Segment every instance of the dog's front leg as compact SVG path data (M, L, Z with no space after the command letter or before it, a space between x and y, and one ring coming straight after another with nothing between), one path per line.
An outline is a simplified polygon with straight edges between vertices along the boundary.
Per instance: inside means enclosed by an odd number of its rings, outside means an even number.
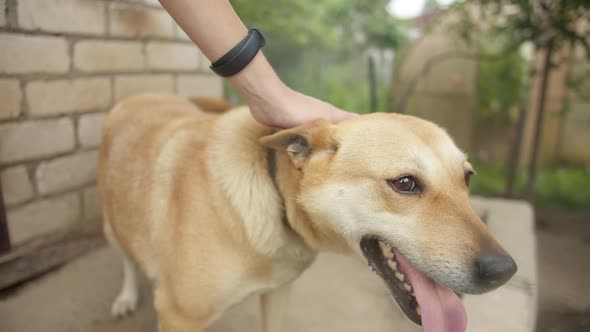
M176 305L171 301L167 293L160 288L158 288L155 293L154 304L158 318L158 332L203 332L209 319L200 319L195 316L189 316L184 312L192 312L189 310L183 310Z
M265 332L283 332L283 325L291 290L292 283L289 283L261 295L262 331Z

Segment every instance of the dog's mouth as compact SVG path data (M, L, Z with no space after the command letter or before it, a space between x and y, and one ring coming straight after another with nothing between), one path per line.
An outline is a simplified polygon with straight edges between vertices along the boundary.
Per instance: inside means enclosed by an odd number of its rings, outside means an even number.
M392 246L388 243L373 237L366 237L361 240L360 246L371 267L386 283L396 301L407 317L415 323L423 326L425 332L441 331L456 332L466 330L467 317L464 306L458 296L450 289L436 282L417 269Z

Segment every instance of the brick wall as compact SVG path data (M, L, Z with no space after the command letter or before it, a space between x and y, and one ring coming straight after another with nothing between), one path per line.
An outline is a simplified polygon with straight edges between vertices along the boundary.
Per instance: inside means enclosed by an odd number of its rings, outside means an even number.
M222 93L222 81L209 72L206 59L155 0L0 0L0 174L7 210L9 229L14 245L44 233L67 229L86 229L96 227L100 218L99 198L95 184L97 151L100 141L100 128L106 112L119 98L146 91L159 91L176 93L182 96L210 95L219 97Z

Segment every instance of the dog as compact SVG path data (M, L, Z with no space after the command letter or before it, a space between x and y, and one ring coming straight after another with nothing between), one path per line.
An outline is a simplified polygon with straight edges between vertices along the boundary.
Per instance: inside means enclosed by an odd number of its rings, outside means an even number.
M128 98L115 105L105 120L99 160L98 186L101 193L106 237L122 258L124 270L123 286L112 307L112 314L118 317L130 314L138 304L138 269L143 270L154 283L154 303L161 332L202 331L229 307L254 294L261 294L263 331L281 332L290 286L321 251L358 255L382 278L406 316L427 331L465 331L467 316L458 294L486 292L502 285L516 272L517 266L475 213L469 201L469 180L474 171L465 156L443 129L430 122L406 115L378 113L354 117L335 125L320 119L291 129L280 130L264 126L255 121L246 106L228 110L224 102L207 99L186 100L170 95L148 94Z

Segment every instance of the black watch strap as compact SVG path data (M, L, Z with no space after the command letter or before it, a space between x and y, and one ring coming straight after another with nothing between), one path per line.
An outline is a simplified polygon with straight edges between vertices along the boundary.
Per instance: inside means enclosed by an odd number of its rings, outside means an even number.
M210 68L217 74L223 77L227 77L235 75L248 65L256 55L260 49L264 46L265 40L261 33L256 28L252 28L246 37L242 40L228 52L210 65Z

